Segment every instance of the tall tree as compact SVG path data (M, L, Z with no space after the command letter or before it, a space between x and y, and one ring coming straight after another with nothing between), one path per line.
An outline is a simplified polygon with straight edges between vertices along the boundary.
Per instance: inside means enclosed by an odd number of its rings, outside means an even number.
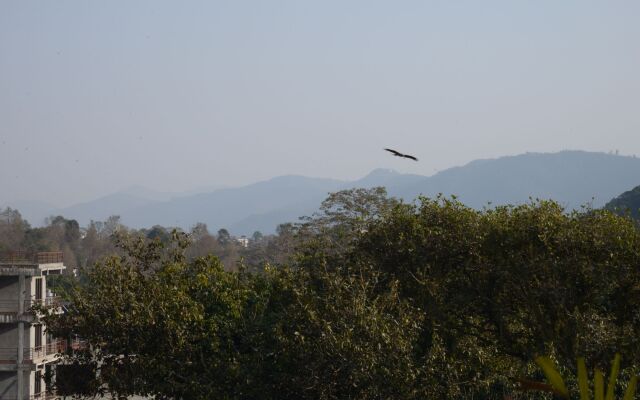
M205 257L209 255L220 255L222 252L222 248L214 236L209 233L207 225L203 223L197 223L191 230L190 234L191 244L186 251L187 255L190 259L198 257Z
M22 250L26 232L30 229L28 222L24 220L18 211L10 208L0 210L0 251L7 251Z
M223 228L218 231L217 238L219 244L224 245L222 246L229 244L231 241L231 236L227 229Z

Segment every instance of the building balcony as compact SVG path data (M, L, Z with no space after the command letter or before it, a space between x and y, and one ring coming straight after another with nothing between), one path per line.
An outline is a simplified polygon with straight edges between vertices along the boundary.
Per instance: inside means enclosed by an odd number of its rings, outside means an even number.
M57 296L49 296L42 299L29 299L24 301L23 310L23 315L19 315L19 301L4 300L0 300L0 324L13 323L20 321L28 322L32 322L34 318L34 313L30 310L35 306L42 306L62 309L62 299Z
M53 296L48 296L41 299L30 299L25 301L25 309L26 307L30 308L37 305L48 307L58 307L62 305L62 298L58 296L52 295Z
M67 340L57 340L42 346L31 347L23 349L23 363L28 364L37 364L43 362L50 361L49 358L53 358L53 356L66 352L67 348ZM18 352L17 348L0 348L0 364L16 364L18 359Z
M67 340L56 340L45 345L29 348L29 352L25 348L25 360L39 360L48 356L59 354L66 352L67 348Z

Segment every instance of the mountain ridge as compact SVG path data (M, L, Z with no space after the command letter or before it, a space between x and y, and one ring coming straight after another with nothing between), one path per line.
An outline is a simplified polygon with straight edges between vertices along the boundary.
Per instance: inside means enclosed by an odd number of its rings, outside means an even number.
M182 196L178 194L162 198L154 192L142 187L134 187L87 202L51 212L79 220L81 225L86 225L90 219L99 220L115 214L121 215L123 223L135 228L148 227L153 225L176 226L187 229L198 222L207 223L210 229L228 228L234 234L250 234L257 229L265 233L273 232L280 223L297 221L299 216L312 214L329 192L356 187L386 186L389 195L412 201L418 195L433 197L441 193L446 196L455 195L464 203L474 208L503 204L516 204L527 202L530 198L553 199L570 209L589 203L595 207L605 206L606 202L640 183L640 158L574 150L552 153L526 153L517 155L475 160L463 165L446 169L430 176L400 173L390 169L379 168L352 182L328 178L314 178L297 175L284 175L240 187L222 188L208 192ZM149 194L144 198L136 194Z

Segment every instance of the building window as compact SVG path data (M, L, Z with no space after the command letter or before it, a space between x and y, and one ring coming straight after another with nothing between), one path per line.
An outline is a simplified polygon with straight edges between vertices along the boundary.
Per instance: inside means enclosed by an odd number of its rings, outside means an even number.
M45 377L48 381L45 381L45 391L47 392L51 392L51 385L52 375L54 370L52 369L52 365L48 364L46 365L45 366Z
M42 325L39 324L34 326L35 330L35 338L34 345L36 349L36 351L40 350L42 346Z
M42 289L43 287L42 282L42 278L36 278L35 281L35 299L38 300L42 300L43 296L43 292Z
M41 393L42 389L42 373L41 371L37 371L35 372L34 385L34 394L37 395Z

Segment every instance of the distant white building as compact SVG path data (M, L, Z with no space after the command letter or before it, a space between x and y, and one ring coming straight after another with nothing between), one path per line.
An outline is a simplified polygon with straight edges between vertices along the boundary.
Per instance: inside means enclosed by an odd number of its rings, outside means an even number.
M235 239L241 246L247 248L249 244L249 240L246 236L242 236L240 237Z
M52 252L28 254L21 251L0 255L0 400L59 399L56 395L47 390L44 380L45 374L55 369L56 355L66 350L67 342L47 335L45 327L36 314L29 311L32 306L38 304L55 306L59 301L47 287L47 276L60 273L65 269L62 252Z

